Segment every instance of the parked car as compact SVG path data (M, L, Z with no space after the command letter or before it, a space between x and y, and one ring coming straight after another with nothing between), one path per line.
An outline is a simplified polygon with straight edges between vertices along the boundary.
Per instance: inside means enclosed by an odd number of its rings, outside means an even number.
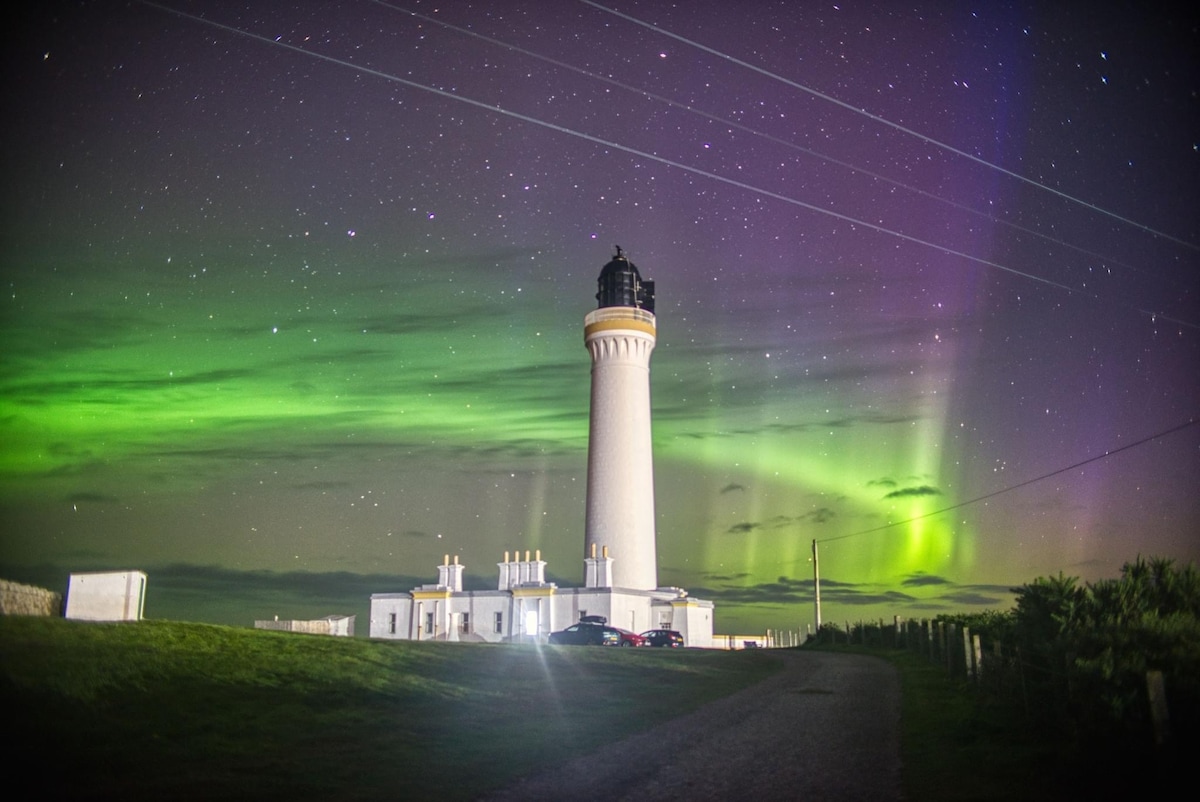
M641 635L625 630L617 628L616 630L620 636L619 646L626 647L640 647L645 645L645 640Z
M684 640L680 632L662 629L658 629L641 633L645 646L654 647L681 648L685 646Z
M562 631L553 632L549 635L548 642L555 645L593 645L612 646L621 645L621 634L617 629L596 623L588 622L582 622L568 627Z

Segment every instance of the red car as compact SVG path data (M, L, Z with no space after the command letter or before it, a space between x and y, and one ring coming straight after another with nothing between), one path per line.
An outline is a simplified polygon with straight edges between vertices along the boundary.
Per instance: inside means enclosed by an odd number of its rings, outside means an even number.
M640 647L646 645L645 640L643 636L623 629L613 628L620 634L620 640L618 645L622 647Z

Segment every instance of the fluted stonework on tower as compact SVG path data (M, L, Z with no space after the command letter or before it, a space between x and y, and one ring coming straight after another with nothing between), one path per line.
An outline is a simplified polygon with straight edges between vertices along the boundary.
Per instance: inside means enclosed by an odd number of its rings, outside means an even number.
M612 558L611 587L651 591L658 587L651 431L649 366L656 339L656 321L654 313L654 282L642 280L639 271L617 248L617 255L604 267L598 281L598 308L585 318L585 342L591 356L592 370L585 536L585 557L595 557L598 552Z

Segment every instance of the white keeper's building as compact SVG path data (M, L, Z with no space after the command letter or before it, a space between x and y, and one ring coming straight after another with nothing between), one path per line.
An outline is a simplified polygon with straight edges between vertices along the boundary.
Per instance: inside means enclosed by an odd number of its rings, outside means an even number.
M578 622L585 615L603 615L610 625L635 632L658 628L679 630L688 646L708 646L712 644L713 602L691 598L684 589L672 588L645 590L617 588L602 584L611 574L614 558L587 558L587 579L597 582L581 588L563 588L544 580L545 565L539 554L510 557L506 552L504 561L497 564L500 575L497 590L462 591L463 566L456 559L438 567L438 582L401 593L376 593L371 596L370 636L374 638L492 642L544 642L549 633Z
M585 340L592 362L587 491L584 544L584 588L561 588L545 581L545 564L538 553L503 557L495 591L463 591L463 565L445 556L436 583L400 593L372 594L369 635L374 638L544 643L550 632L575 624L583 616L604 616L611 626L638 632L659 628L680 631L687 646L712 646L714 603L692 598L683 589L658 587L651 437L649 365L656 338L653 281L643 281L637 268L617 249L617 255L603 268L598 281L598 307L585 318Z

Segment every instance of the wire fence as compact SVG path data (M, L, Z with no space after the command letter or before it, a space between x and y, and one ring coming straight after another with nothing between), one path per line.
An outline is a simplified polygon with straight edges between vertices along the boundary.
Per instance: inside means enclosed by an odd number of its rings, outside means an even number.
M996 615L979 617L974 632L968 615L952 619L874 621L823 625L808 643L846 644L884 651L906 650L942 668L951 680L959 682L984 702L1019 709L1030 727L1046 727L1086 745L1102 743L1152 752L1195 748L1200 729L1200 684L1190 661L1177 662L1133 659L1127 654L1120 661L1110 647L1100 648L1098 657L1086 654L1065 642L1047 642L1024 648L1011 628L1011 618ZM1184 652L1197 644L1182 644Z

